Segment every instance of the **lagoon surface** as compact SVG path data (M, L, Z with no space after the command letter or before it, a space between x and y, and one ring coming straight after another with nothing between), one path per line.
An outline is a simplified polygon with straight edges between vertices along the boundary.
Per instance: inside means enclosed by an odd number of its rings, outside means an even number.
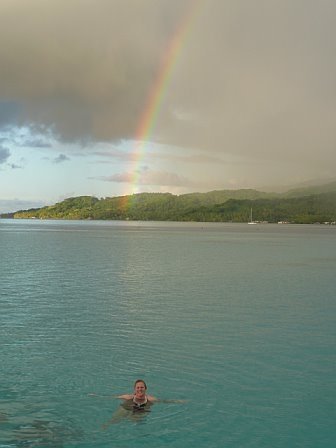
M0 447L70 447L87 448L128 447L201 447L330 448L335 446L336 358L336 226L163 223L0 220L0 335L1 371L0 394ZM132 392L132 384L136 378L145 378L150 393L163 399L188 400L184 403L157 403L144 418L130 419L102 428L119 406L119 401L109 396Z

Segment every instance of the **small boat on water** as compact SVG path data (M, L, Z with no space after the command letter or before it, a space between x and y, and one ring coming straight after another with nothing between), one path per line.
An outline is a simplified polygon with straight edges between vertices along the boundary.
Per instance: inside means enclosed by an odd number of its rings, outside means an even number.
M251 225L257 224L257 222L253 221L253 211L251 207L250 214L250 221L247 223Z

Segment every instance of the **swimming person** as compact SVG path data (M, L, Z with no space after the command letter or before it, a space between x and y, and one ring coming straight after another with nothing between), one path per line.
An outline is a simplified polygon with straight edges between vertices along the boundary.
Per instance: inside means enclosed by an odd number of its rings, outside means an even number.
M123 400L123 402L119 407L110 420L101 427L105 430L110 424L118 422L126 418L130 418L133 420L137 420L143 417L145 413L150 412L150 408L155 402L168 403L184 403L184 400L162 400L155 397L147 394L147 386L144 380L140 379L135 381L134 386L133 394L126 394L120 395L115 397Z
M129 418L133 420L137 420L143 417L145 413L150 412L150 408L158 398L146 394L147 386L144 380L139 379L135 381L134 386L133 394L124 394L115 397L123 400L123 402L112 416L109 421L102 425L102 428L105 429L111 424L116 423L122 420Z
M116 397L125 400L122 406L124 409L131 410L134 412L141 411L149 410L150 406L156 401L160 401L157 398L146 394L147 386L144 380L139 379L135 381L133 394L129 394L121 395Z

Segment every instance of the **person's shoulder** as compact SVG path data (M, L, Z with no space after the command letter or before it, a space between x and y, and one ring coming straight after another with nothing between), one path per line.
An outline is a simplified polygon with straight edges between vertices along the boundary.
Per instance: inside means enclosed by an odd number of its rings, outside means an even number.
M133 399L133 395L131 394L122 394L124 395L119 395L117 398L125 400L128 400Z
M160 400L156 397L149 395L147 395L147 399L152 402L158 401Z

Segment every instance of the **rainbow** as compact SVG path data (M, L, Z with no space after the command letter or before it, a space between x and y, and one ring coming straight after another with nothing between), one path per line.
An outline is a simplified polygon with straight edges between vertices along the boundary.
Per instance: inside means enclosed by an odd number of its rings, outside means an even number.
M190 0L188 7L184 16L180 22L172 38L168 44L154 83L150 91L135 134L135 141L134 150L132 154L133 167L131 177L132 192L136 191L139 179L139 171L140 163L145 153L146 146L146 142L149 141L156 123L162 103L167 91L173 73L183 49L185 46L189 35L198 14L200 7L204 0Z

